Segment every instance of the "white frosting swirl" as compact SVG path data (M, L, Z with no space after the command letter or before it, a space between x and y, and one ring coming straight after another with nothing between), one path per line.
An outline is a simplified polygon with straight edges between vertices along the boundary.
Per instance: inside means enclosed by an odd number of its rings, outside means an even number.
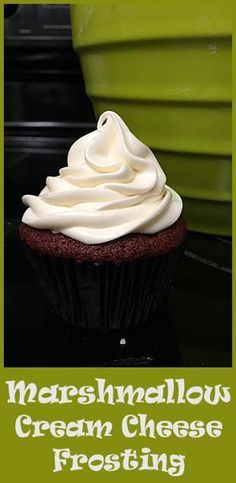
M38 196L28 195L23 196L23 203L29 207L23 215L22 221L30 226L41 229L48 229L54 232L59 232L72 238L88 244L96 244L119 238L124 235L133 232L152 234L164 229L173 224L180 216L182 209L182 201L179 195L166 185L166 177L164 173L151 150L136 138L117 114L111 111L107 111L100 116L96 130L77 140L70 149L68 155L68 166L61 169L57 177L47 177L46 186Z

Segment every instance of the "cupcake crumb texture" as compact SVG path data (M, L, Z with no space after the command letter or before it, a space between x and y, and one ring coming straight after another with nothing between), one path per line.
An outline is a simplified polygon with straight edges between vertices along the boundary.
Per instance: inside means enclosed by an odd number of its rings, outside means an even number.
M87 261L100 262L109 261L113 262L128 261L149 257L155 257L167 253L182 244L186 234L186 224L181 216L172 226L152 235L134 233L126 235L118 239L99 244L89 245L59 233L55 234L48 230L43 230L31 227L23 223L20 226L20 238L33 249L45 254L65 258L70 258L80 262Z

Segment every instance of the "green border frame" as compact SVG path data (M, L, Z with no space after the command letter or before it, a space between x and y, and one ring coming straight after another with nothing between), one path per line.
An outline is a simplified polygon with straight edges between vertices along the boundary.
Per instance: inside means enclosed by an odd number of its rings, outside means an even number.
M1 260L1 341L0 356L1 360L0 373L1 434L4 457L0 469L1 479L7 483L16 479L25 483L45 481L45 483L86 481L109 482L130 481L130 472L119 471L114 473L84 471L71 473L66 470L56 474L52 472L52 447L69 447L76 452L82 450L91 454L99 452L109 453L119 451L125 448L151 447L153 452L182 453L186 455L186 470L180 481L185 483L204 482L222 482L223 477L228 483L234 480L234 454L236 426L235 421L235 382L236 378L235 361L236 307L236 282L235 277L236 255L236 243L233 243L233 368L227 368L101 368L3 368L3 339L3 250ZM41 387L57 383L80 385L93 383L95 377L104 378L112 384L130 384L148 386L162 383L165 378L185 378L187 385L221 384L232 387L232 401L229 405L208 406L204 404L197 406L151 406L145 405L134 407L120 405L115 407L96 404L82 408L73 404L62 406L45 406L34 404L23 407L7 404L7 393L5 381L11 379L33 381ZM222 437L218 439L205 438L198 440L172 438L155 440L136 438L128 441L121 435L118 427L121 418L126 414L146 413L152 418L176 420L181 419L191 420L198 419L206 420L219 419L223 421L224 429ZM75 440L54 440L50 437L22 440L16 437L14 431L14 419L21 413L29 414L35 419L61 419L66 420L83 418L92 419L100 417L104 420L110 419L114 424L114 436L101 441L85 438ZM136 482L168 481L169 476L160 472L136 472L132 473ZM236 240L236 218L235 214L236 194L236 169L235 165L236 135L233 135L233 162L232 173L233 195L233 240ZM3 109L1 109L1 204L0 209L3 221L4 210L3 199ZM1 79L0 100L3 107L3 10L4 2L1 2ZM233 100L236 100L236 63L235 56L236 48L235 23L233 25ZM56 4L61 3L67 4L79 2L56 1L45 2L21 1L25 4L44 3ZM234 101L233 106L233 128L235 128L236 106ZM231 8L235 2L224 0L225 8ZM2 220L0 235L3 248L3 222Z

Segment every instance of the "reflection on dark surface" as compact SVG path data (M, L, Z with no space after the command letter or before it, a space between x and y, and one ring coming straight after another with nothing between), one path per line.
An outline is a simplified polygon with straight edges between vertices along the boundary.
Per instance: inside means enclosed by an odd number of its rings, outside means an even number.
M5 248L5 366L202 366L231 366L231 240L227 238L189 233L185 254L176 277L168 305L146 325L129 332L104 333L67 329L58 324L45 299L23 252L18 235L18 227L24 208L21 202L21 196L26 193L37 194L44 187L46 175L57 175L59 169L66 164L67 151L74 140L95 128L95 118L90 101L86 96L81 72L78 61L72 51L68 10L67 6L20 5L5 21Z

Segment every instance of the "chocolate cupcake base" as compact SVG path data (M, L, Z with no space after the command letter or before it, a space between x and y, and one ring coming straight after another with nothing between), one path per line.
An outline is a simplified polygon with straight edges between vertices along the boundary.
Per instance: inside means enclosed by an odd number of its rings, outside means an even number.
M59 321L74 327L107 330L127 329L147 322L163 303L169 294L172 278L183 250L183 243L186 233L186 226L181 217L173 226L154 235L132 234L110 242L98 245L87 245L59 234L54 234L46 230L40 230L21 224L20 229L20 235L30 262L34 269L45 294Z

